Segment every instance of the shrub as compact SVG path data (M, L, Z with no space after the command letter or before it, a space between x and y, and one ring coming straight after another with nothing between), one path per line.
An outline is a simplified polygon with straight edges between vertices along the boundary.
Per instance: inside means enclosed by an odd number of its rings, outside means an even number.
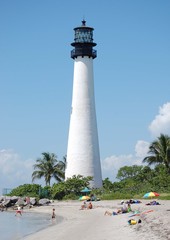
M21 185L16 188L15 188L7 195L14 196L18 196L23 197L27 196L32 197L38 197L39 195L39 190L41 186L37 184L23 184L25 185Z

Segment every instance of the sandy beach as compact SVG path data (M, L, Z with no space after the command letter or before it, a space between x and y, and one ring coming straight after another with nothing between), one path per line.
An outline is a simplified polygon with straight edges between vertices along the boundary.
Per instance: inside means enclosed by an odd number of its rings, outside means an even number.
M141 215L137 216L129 217L134 213L129 213L112 216L105 216L104 214L106 210L112 212L116 210L121 207L119 200L115 200L111 201L103 201L93 202L93 209L89 210L80 210L82 202L78 201L66 201L58 202L56 201L49 206L36 207L28 211L47 213L52 214L52 210L54 207L57 215L55 220L49 220L52 221L56 221L56 223L49 227L24 238L24 240L35 240L39 239L44 240L55 239L70 240L68 239L81 240L107 240L111 239L122 240L140 240L144 240L149 239L158 240L170 239L170 201L165 201L157 200L162 205L147 206L146 204L151 200L140 200L143 202L139 204L132 204L131 206L133 211L139 211ZM129 225L128 220L134 218L137 222L140 218L142 222L135 225ZM57 223L57 216L61 216L64 221Z

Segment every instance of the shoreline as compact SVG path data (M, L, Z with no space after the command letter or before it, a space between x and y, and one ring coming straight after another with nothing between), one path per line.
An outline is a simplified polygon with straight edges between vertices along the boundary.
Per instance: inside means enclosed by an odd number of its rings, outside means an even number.
M11 210L7 210L0 213L0 219L1 223L0 225L1 235L1 239L11 240L11 239L15 240L19 239L23 239L25 237L35 233L49 227L52 225L49 214L45 213L40 213L30 212L24 211L21 217L20 213L16 216L15 217L16 211Z
M148 200L142 200L141 199L142 203L136 204L131 205L133 211L140 211L141 215L137 216L129 217L133 213L121 214L114 216L103 216L106 210L110 211L114 211L121 207L119 200L101 201L96 202L92 202L93 206L93 209L85 210L79 210L83 202L77 201L56 201L48 206L36 207L28 211L32 212L45 213L52 214L52 208L55 208L56 214L55 224L30 235L26 236L23 240L36 240L40 238L41 240L56 239L69 240L67 239L82 240L88 240L86 239L94 240L98 239L99 240L111 239L122 240L132 240L130 239L136 240L140 239L141 240L151 239L156 240L170 239L170 200L157 200L162 205L147 206L146 203L150 202L149 198ZM140 219L143 221L139 224L133 225L128 225L128 220L133 218L136 220ZM58 216L62 217L62 221L58 221Z

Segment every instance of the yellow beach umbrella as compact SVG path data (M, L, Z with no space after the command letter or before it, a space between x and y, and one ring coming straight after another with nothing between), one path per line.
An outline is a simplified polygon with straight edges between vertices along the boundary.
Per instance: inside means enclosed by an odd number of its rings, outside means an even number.
M78 199L81 201L89 200L91 198L88 196L82 196Z

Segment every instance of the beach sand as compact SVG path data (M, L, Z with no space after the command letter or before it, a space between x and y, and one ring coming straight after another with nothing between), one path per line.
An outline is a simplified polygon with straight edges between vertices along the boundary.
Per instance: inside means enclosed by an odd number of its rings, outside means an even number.
M80 210L82 202L76 201L62 201L60 202L56 201L49 206L36 207L28 211L47 213L52 214L52 209L55 208L56 215L56 219L51 221L56 221L56 223L49 227L24 238L24 240L37 240L39 239L44 240L55 239L68 240L72 239L77 240L107 240L111 239L120 240L144 240L148 239L153 240L166 240L170 239L170 201L164 201L158 200L161 205L149 206L145 205L150 201L148 200L140 200L143 202L139 204L132 204L131 206L133 211L140 211L141 215L130 217L133 213L129 213L112 216L105 216L104 214L106 210L112 212L116 210L121 207L119 200L115 200L111 201L104 201L92 202L94 208L90 210ZM128 220L132 218L136 220L140 219L143 221L139 224L133 225L128 225ZM57 216L60 216L64 219L60 222L57 222Z

